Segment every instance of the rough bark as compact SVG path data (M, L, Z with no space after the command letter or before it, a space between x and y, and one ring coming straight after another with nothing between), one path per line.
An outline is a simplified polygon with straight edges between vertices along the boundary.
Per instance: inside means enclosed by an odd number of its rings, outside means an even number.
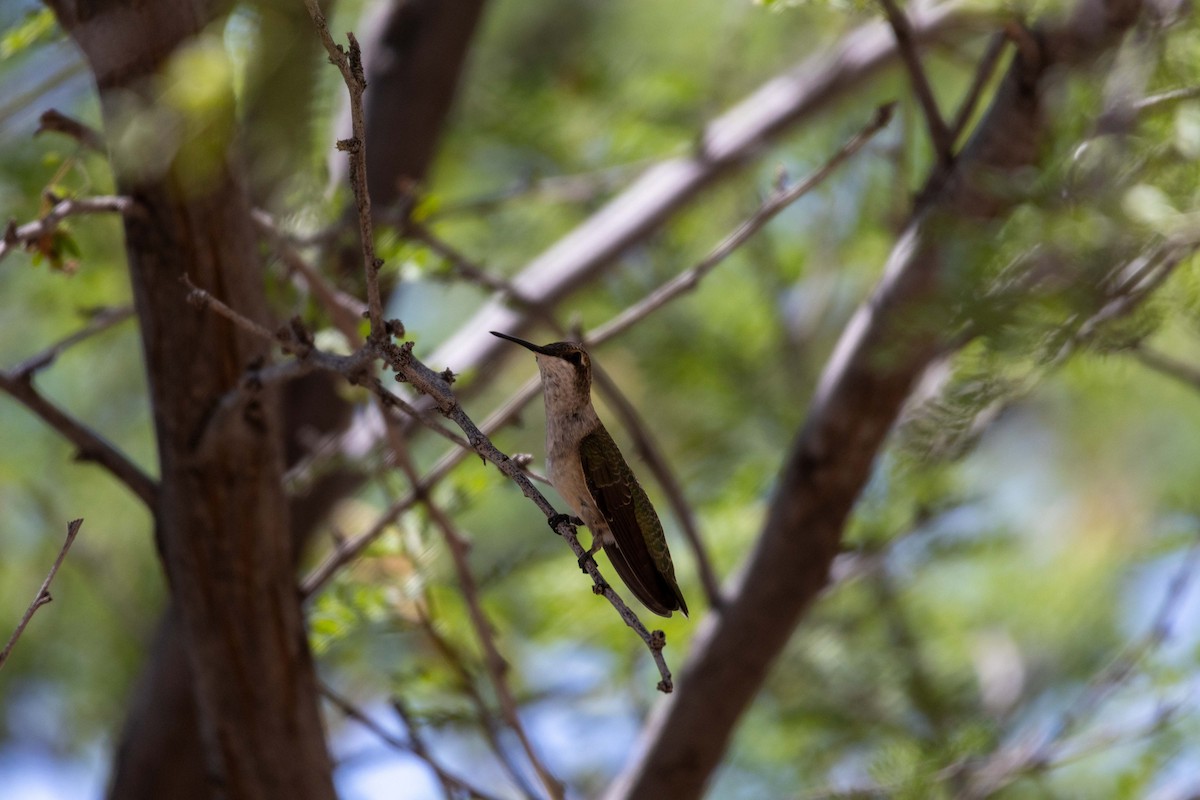
M372 140L386 143L372 149L372 184L400 186L400 175L422 180L436 151L437 138L448 113L471 36L484 4L481 0L460 3L394 3L384 17L392 21L368 45L370 90L367 97ZM203 759L191 668L186 656L178 611L173 600L162 620L133 694L114 764L110 798L172 798L176 800L200 800L211 796ZM323 64L319 42L301 3L261 0L258 6L265 28L263 47L255 51L247 86L245 130L254 202L271 208L277 189L309 147L313 82L294 78ZM350 403L335 391L335 376L315 373L283 386L285 464L293 464L304 455L307 441L343 429L351 417ZM309 537L337 500L359 487L364 475L345 469L321 478L303 495L289 500L293 557L298 557ZM413 25L399 36L396 23L405 18ZM409 130L405 121L415 114L421 125Z
M141 213L126 217L125 234L130 276L141 332L157 438L161 486L155 511L156 535L181 631L180 639L194 693L208 796L239 798L332 798L331 766L319 713L316 681L293 577L293 552L282 485L283 462L278 405L271 393L246 397L229 413L213 414L218 399L235 387L247 365L268 355L265 344L209 312L188 306L183 276L251 318L269 318L247 196L233 147L198 182L179 157L161 174L117 175L118 189L137 203ZM219 10L203 3L175 0L141 3L118 0L52 0L50 5L84 53L95 74L106 125L117 124L132 95L150 107L158 102L154 78L178 47L200 32Z
M807 421L786 458L764 530L728 596L732 599L721 612L706 619L672 696L658 707L636 750L636 759L608 791L607 798L690 798L700 796L722 758L733 732L801 618L826 586L847 518L871 472L875 459L917 378L947 343L930 320L944 305L957 268L955 253L978 244L990 225L1005 216L1016 196L995 191L1009 177L1037 161L1042 123L1039 93L1053 66L1081 61L1113 45L1138 16L1139 0L1082 0L1071 21L1034 33L1019 51L978 130L950 173L933 183L920 209L891 254L882 284L851 320L823 375Z

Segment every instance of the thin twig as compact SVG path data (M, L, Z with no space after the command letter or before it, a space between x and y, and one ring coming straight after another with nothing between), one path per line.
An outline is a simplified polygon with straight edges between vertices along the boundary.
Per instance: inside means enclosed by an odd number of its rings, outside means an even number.
M419 493L430 491L474 450L456 448L445 453L426 474L416 487L385 510L371 527L359 535L344 541L304 578L301 584L301 593L306 599L324 587L336 572L355 559L397 519L417 502ZM483 421L481 429L491 435L515 418L540 389L540 382L536 376L527 381L513 397Z
M939 162L944 167L949 166L953 158L953 140L939 109L927 77L921 64L911 24L905 12L892 0L879 0L884 10L895 37L898 49L916 95L921 105L933 146Z
M1145 97L1132 103L1132 110L1137 113L1142 113L1162 106L1200 97L1200 86L1192 86L1166 91Z
M425 225L411 220L403 228L405 236L422 243L448 263L454 273L489 290L503 293L518 305L525 306L531 305L517 294L515 290L507 280L484 269L437 235Z
M372 357L369 349L363 348L344 356L319 350L312 345L305 334L298 338L295 325L285 327L273 333L264 326L240 314L205 290L196 287L186 275L183 281L189 290L188 301L198 306L210 308L245 331L279 345L284 352L295 356L298 360L279 363L249 371L239 384L222 397L215 409L211 419L218 419L221 414L235 407L245 392L258 390L270 384L290 380L317 369L340 374L353 384L366 387L377 396L385 409L398 409L448 440L469 451L472 447L464 439L438 424L398 395L390 391L376 378L368 374L368 367Z
M438 651L458 676L463 690L476 709L484 736L502 767L527 797L536 798L538 793L515 762L500 739L501 727L478 686L475 677L459 649L437 630L429 616L418 606L417 620L423 631Z
M9 375L19 378L26 378L51 365L66 350L134 316L134 312L131 306L101 308L93 313L85 326L40 352L18 363L8 370Z
M34 134L36 136L49 132L57 132L74 139L86 148L103 155L107 153L107 145L102 135L94 128L54 109L49 109L42 113L39 119L39 125Z
M466 557L471 543L428 492L420 492L417 496L441 534L451 556L471 624L484 654L483 662L490 682L498 700L504 719L517 738L541 784L551 798L561 800L565 794L563 785L546 766L534 747L520 719L517 704L507 680L508 664L500 652L495 640L494 629L483 608L478 584ZM400 467L414 487L419 485L421 480L401 434L396 426L389 425L387 431L390 445Z
M69 522L65 541L49 572L31 603L4 648L0 653L0 669L5 664L12 650L36 611L42 606L52 601L49 589L51 583L67 554L84 520L80 518Z
M287 268L300 276L307 288L329 315L330 319L350 345L356 347L361 344L362 338L358 332L359 322L367 312L367 306L356 298L342 291L325 279L300 253L267 212L257 209L252 212L252 220L261 233L268 238Z
M977 66L970 86L949 129L949 142L952 147L963 134L980 101L983 91L994 74L1009 39L1002 31L992 36Z
M1200 369L1192 365L1178 360L1144 346L1138 346L1129 351L1132 356L1145 366L1161 374L1171 377L1196 389L1200 389Z
M394 694L389 703L408 731L410 745L414 754L426 761L436 770L434 757L431 750L420 731L420 727L400 697ZM483 794L479 789L471 787L459 778L458 783L473 796L485 800L493 796ZM438 777L446 794L449 798L455 785L439 772Z
M368 310L372 337L385 336L382 301L378 280L378 273L384 263L375 254L370 194L368 190L366 162L365 119L363 100L366 84L359 43L352 32L347 34L349 45L348 50L335 43L316 0L305 0L306 7L332 63L337 66L342 75L349 94L352 129L352 138L337 142L338 149L347 152L350 165L349 176L358 214L365 278L368 296Z
M703 260L664 284L641 301L589 333L585 340L588 345L598 345L620 334L659 308L682 294L695 288L704 276L723 261L783 210L822 183L843 163L866 145L872 137L888 124L895 107L894 103L887 103L877 109L872 119L819 168L799 183L779 189L764 201L757 211L716 246Z
M0 391L4 391L22 404L78 448L76 459L83 461L92 461L102 466L127 487L152 511L156 506L158 484L135 464L112 443L64 411L58 406L46 398L34 387L31 374L6 371L0 371Z
M383 407L386 420L386 410L397 410L422 423L434 432L468 452L473 452L470 443L460 436L439 424L398 395L385 388L380 380L376 378L371 381L370 387Z
M401 716L409 730L409 741L405 741L392 734L347 699L343 697L323 682L320 687L321 693L346 716L370 731L388 746L400 752L413 755L419 758L431 769L442 786L447 798L453 798L455 790L464 792L471 797L483 800L495 800L495 796L480 789L465 779L450 772L435 759L417 734L415 728L406 716ZM395 708L398 701L392 701Z
M42 217L18 227L10 223L0 240L0 260L4 259L11 250L17 246L28 247L35 245L38 240L56 230L62 221L69 217L90 214L115 213L131 213L136 206L131 198L120 196L96 196L60 200Z

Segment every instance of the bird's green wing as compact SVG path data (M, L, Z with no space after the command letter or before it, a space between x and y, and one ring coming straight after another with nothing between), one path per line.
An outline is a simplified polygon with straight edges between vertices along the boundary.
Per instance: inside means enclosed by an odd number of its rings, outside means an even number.
M687 615L687 607L676 581L672 562L661 523L650 501L611 436L603 426L599 426L595 431L583 438L580 447L583 471L596 506L609 525L616 544L607 546L605 550L619 575L641 602L654 613L668 617L675 608Z

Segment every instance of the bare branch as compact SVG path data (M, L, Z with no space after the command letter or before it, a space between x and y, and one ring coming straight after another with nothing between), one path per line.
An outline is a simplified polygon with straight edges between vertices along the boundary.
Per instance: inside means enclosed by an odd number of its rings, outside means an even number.
M39 117L39 125L34 134L36 136L49 132L56 132L74 139L86 148L102 155L107 154L107 145L102 135L92 127L54 109L48 109Z
M309 573L301 583L301 591L304 597L310 597L327 583L337 571L356 558L398 518L416 503L420 493L429 491L447 475L473 451L457 448L444 454L414 489L391 505L369 529L355 537L344 542L320 564ZM482 423L481 429L489 435L507 424L519 414L521 410L540 390L540 382L535 375L508 401Z
M492 625L483 609L478 585L467 559L470 542L428 492L420 492L418 496L435 525L441 533L452 559L462 595L466 603L470 621L484 654L483 663L507 725L512 729L542 785L550 797L559 800L564 797L564 786L548 769L534 747L520 719L517 704L507 680L508 663L501 654L496 643ZM414 487L422 481L413 464L402 436L396 427L388 425L389 441L398 463Z
M455 274L471 282L509 297L519 305L531 305L517 294L511 284L506 280L485 270L437 235L425 225L415 221L408 221L403 230L406 236L424 244L432 251L446 260Z
M475 707L486 739L504 769L527 797L537 797L536 791L515 763L500 740L499 735L500 727L477 685L476 681L461 652L444 636L438 632L432 621L422 609L417 610L418 621L422 629L438 651L459 677L462 689Z
M84 327L47 348L15 365L8 370L8 374L20 378L26 378L50 366L66 350L135 316L132 307L123 307L106 307L95 310Z
M1196 389L1200 389L1200 369L1188 363L1180 361L1157 351L1143 346L1138 346L1129 351L1134 358L1150 369L1173 378Z
M384 262L375 255L371 203L367 181L365 126L363 99L366 83L360 46L353 33L348 33L349 50L335 43L329 31L327 22L316 0L305 0L305 4L332 63L339 68L349 93L352 128L352 139L337 142L338 149L348 153L350 164L350 181L358 212L360 235L368 297L368 310L372 336L384 336L383 308L377 275Z
M934 150L940 164L944 167L949 165L953 158L953 140L939 109L927 77L921 64L911 24L905 12L897 6L896 0L879 0L884 10L895 37L900 55L910 79L914 91L920 103Z
M113 213L130 214L136 208L131 198L119 196L96 196L92 197L59 200L46 214L39 219L18 227L10 223L0 240L0 260L3 260L14 247L32 247L41 238L54 232L62 221L68 217L91 214Z
M974 113L982 96L983 91L994 74L1009 38L1003 33L996 33L990 40L985 51L978 64L970 86L949 129L949 143L951 147L962 136Z
M1191 86L1167 91L1148 96L1132 104L1132 110L1137 113L1141 113L1157 109L1164 106L1200 97L1200 86Z
M256 208L252 213L252 220L261 233L268 238L288 269L299 275L311 293L326 311L335 326L352 346L359 346L362 342L358 330L359 321L367 314L367 306L352 296L342 291L325 279L316 268L309 264L278 226L275 220L265 211Z
M391 748L400 752L416 756L426 763L443 787L446 797L451 798L455 789L480 800L494 800L495 796L487 793L471 784L468 780L452 773L433 757L406 714L401 714L401 718L409 729L409 742L400 739L389 732L346 698L335 692L328 684L321 683L321 693L347 717L363 726ZM398 699L393 701L393 707L398 709L403 708Z
M665 304L696 287L705 275L721 263L783 210L826 180L838 167L864 147L872 137L889 124L895 105L890 103L879 107L872 119L819 168L803 180L793 185L780 188L764 201L757 211L717 245L703 260L666 283L643 300L592 331L584 339L590 345L598 345L620 334Z
M128 488L152 511L156 507L158 488L156 482L145 473L112 443L64 411L45 397L34 387L29 370L24 372L0 371L0 391L4 391L22 404L78 448L77 459L94 462L101 465Z
M61 565L77 534L83 522L82 518L69 522L67 531L66 539L48 574L22 618L0 654L0 669L5 664L13 648L38 608L52 601L49 589L51 583Z

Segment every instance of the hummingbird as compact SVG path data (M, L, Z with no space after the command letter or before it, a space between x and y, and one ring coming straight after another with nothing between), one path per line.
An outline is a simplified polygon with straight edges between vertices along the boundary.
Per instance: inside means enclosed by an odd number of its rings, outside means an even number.
M582 345L575 342L557 342L541 346L493 330L492 334L520 345L534 352L545 394L547 464L550 482L575 514L571 521L586 525L592 533L592 545L580 564L603 548L619 576L636 597L653 613L669 618L673 610L689 613L676 579L662 524L647 495L596 412L591 401L591 359ZM561 516L550 519L552 529L561 520Z

